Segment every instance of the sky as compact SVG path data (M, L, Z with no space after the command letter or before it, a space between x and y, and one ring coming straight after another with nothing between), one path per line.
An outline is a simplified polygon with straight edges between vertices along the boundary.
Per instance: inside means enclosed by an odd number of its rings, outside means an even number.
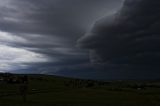
M160 20L159 7L160 2L157 0L152 1L150 0L33 0L0 0L0 67L0 72L29 73L49 74L82 78L99 79L103 79L148 78L159 78L160 76L158 72L159 66L158 67L160 57L159 52L159 31L158 29Z

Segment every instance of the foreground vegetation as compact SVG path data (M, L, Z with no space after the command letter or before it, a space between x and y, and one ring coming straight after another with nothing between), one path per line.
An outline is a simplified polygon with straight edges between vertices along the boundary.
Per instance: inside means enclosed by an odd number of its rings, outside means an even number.
M66 78L50 76L40 75L29 75L28 92L27 101L23 102L21 95L19 93L19 83L12 83L0 82L0 106L160 106L160 81L109 81L105 82L99 81L83 80ZM17 75L15 76L19 76L21 75Z

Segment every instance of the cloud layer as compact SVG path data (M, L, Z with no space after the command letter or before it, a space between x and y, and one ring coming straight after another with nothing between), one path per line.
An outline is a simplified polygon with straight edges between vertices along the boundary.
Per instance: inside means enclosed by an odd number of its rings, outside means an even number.
M121 66L122 67L118 70L124 69L135 70L158 70L160 67L159 68L160 60L160 29L159 31L160 23L160 12L159 14L160 9L159 4L160 6L160 1L158 0L150 1L152 0L126 0L123 5L121 9L115 14L104 18L96 22L92 30L79 40L79 45L90 50L91 58L92 62L102 63L106 65L112 65L115 67Z
M55 67L59 67L59 69L65 65L73 66L76 64L84 64L88 63L88 55L87 51L76 47L76 43L77 39L87 31L96 19L105 16L103 15L108 15L116 11L120 6L122 0L4 0L0 0L0 45L1 43L0 49L3 49L3 53L0 53L0 57L1 63L0 67L1 71L9 70L7 71L17 70L20 72L22 71L18 69L32 70L30 69L33 68L40 74L39 68L43 73L43 69L55 69ZM13 61L8 61L4 56L11 59ZM43 66L42 68L39 66Z

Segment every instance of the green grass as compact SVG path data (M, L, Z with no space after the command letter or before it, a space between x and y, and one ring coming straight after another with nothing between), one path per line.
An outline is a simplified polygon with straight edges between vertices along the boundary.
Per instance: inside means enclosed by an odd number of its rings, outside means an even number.
M35 78L39 78L39 77L32 76L34 79L31 79L29 83L29 90L30 94L28 94L27 101L26 103L23 102L21 96L19 95L4 96L0 97L0 106L160 106L160 89L158 88L151 88L149 87L145 89L139 90L131 88L126 86L128 82L118 83L119 82L115 83L114 82L108 85L100 86L96 86L89 88L81 88L65 87L64 82L71 80L69 79L62 78L47 76L40 76L43 80L38 80ZM4 92L8 93L9 91L12 92L18 92L18 86L20 85L1 84L0 87L0 92ZM32 89L36 89L38 91L42 91L37 93L33 93ZM134 82L130 82L131 84ZM120 86L123 85L123 87Z

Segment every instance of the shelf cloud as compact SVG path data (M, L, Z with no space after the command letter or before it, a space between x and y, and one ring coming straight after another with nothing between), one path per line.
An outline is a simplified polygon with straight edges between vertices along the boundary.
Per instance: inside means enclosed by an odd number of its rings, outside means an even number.
M43 69L52 69L61 70L61 66L62 67L69 65L74 67L74 65L84 64L88 63L88 51L76 47L77 39L87 31L93 23L96 20L106 15L112 14L114 12L120 7L122 0L33 0L0 0L0 42L1 46L0 47L3 51L4 54L0 53L0 70L4 72L9 71L23 72L22 67L27 72L32 71L33 67L36 73L43 73ZM9 62L5 57L11 58ZM40 66L44 66L41 69Z
M91 60L92 62L97 63L105 64L105 66L109 66L113 65L114 67L118 67L120 66L119 70L123 69L134 70L156 70L160 69L159 65L160 63L160 29L159 31L160 23L160 12L159 14L160 9L159 4L160 6L160 1L158 0L150 1L152 0L125 0L125 1L122 7L118 12L114 14L97 21L89 32L78 41L78 45L82 47L90 50L90 54Z

